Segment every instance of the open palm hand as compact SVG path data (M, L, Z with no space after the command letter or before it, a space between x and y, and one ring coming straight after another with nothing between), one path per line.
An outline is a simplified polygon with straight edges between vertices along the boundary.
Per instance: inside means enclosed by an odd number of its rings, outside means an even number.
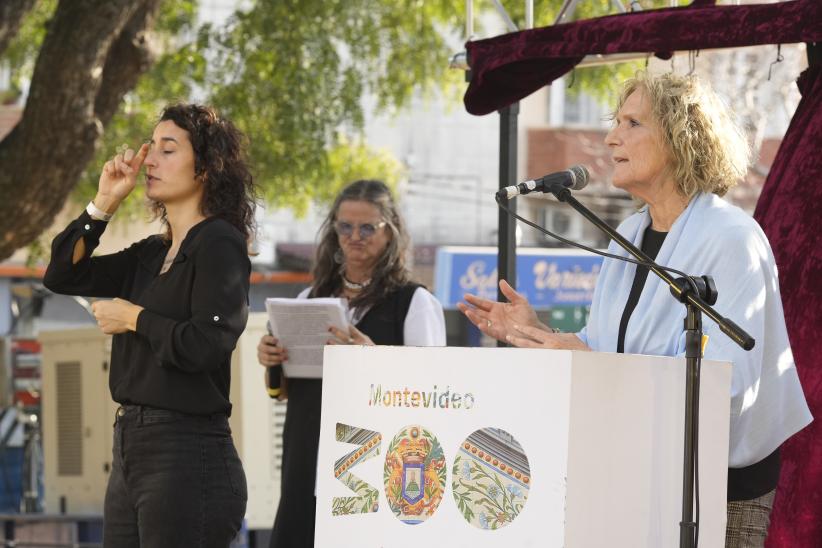
M500 290L509 302L502 303L468 294L463 295L468 304L458 303L458 307L474 325L487 335L504 342L507 336L514 333L519 334L518 330L513 326L538 327L542 326L533 308L525 297L513 289L505 280L501 280L499 284Z

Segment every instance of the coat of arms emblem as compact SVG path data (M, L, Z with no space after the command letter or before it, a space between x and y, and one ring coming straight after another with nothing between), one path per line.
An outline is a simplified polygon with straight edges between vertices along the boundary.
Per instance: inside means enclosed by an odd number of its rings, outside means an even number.
M402 521L409 524L415 524L423 522L435 512L442 498L445 484L446 471L445 458L440 444L432 434L420 426L413 425L403 428L391 442L387 451L384 472L385 489L389 506L396 516Z

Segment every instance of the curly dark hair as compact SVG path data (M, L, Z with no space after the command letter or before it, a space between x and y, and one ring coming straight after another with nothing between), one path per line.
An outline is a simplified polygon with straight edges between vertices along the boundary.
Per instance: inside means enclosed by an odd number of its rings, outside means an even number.
M170 121L187 132L193 149L195 161L195 176L201 179L203 186L201 209L204 215L223 219L239 230L249 241L255 229L254 214L257 202L257 190L245 156L246 138L230 121L222 117L211 107L194 104L179 103L166 106L158 122ZM151 206L154 213L168 227L165 207L161 202L152 201Z
M342 266L334 259L342 251L334 226L341 203L345 201L362 201L370 203L377 208L391 233L391 237L385 250L373 270L370 284L355 298L350 301L351 307L357 307L373 305L389 293L409 283L410 277L407 261L410 239L389 188L383 182L375 180L359 180L350 184L340 192L322 225L318 236L319 242L312 271L314 282L309 297L324 297L340 295L342 288Z

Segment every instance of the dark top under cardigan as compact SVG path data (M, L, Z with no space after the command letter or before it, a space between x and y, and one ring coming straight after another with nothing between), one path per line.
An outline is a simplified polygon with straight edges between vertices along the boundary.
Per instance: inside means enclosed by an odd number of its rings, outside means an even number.
M197 415L230 414L231 406L229 399L231 354L247 322L250 266L245 239L237 229L222 219L208 218L193 226L186 235L169 270L159 274L171 242L159 235L146 238L117 253L95 257L91 255L107 225L84 212L53 240L51 261L44 276L44 286L57 293L105 298L119 297L143 307L137 321L136 331L113 335L109 383L112 397L117 403L144 405ZM85 240L86 253L77 264L71 264L75 246L80 237Z

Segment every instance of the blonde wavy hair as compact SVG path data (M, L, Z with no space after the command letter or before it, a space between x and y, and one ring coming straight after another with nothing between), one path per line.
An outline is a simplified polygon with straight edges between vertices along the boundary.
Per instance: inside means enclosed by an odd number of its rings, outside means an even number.
M617 104L617 112L633 92L641 88L650 102L655 119L660 125L671 160L671 171L681 193L689 199L701 192L712 193L722 196L746 174L750 158L750 148L747 140L739 127L730 116L727 108L712 89L693 75L682 76L671 73L655 76L639 70L634 77L624 82Z

